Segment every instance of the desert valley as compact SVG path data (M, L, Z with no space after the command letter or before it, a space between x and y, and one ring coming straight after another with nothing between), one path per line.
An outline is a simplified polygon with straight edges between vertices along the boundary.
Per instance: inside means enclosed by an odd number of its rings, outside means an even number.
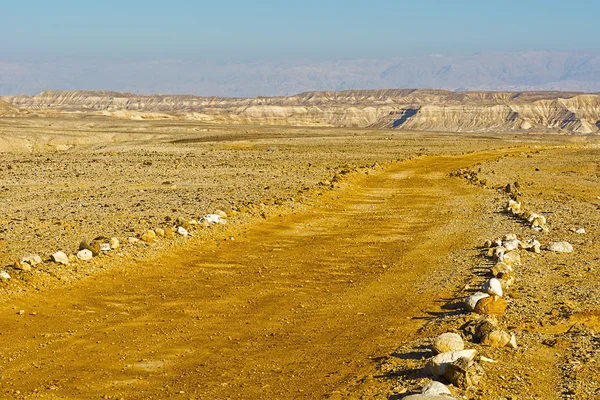
M218 98L76 91L48 91L32 96L5 96L0 103L0 310L0 398L214 399L219 398L337 398L579 399L600 397L600 294L598 287L600 224L600 95L553 92L451 92L428 90L310 92L290 97Z

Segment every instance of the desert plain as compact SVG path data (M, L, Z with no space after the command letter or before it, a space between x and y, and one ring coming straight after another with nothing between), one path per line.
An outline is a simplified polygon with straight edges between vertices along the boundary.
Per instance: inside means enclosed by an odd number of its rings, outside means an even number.
M331 398L398 399L417 392L434 378L425 368L435 336L445 332L459 333L467 347L496 362L481 362L486 374L479 384L469 387L448 386L457 399L579 399L600 398L600 294L598 272L600 268L600 138L594 135L536 134L529 132L452 132L385 129L211 124L199 121L154 119L128 120L93 114L67 115L47 113L43 115L11 115L0 118L0 268L11 277L0 281L0 398L113 399L270 399ZM540 253L521 251L512 286L503 293L509 305L498 324L516 338L517 348L484 346L473 339L472 325L480 317L463 309L462 300L482 287L494 265L483 244L513 233L521 240L536 239L543 245ZM521 203L546 217L548 231L538 231L505 211L510 196L505 187L516 182ZM74 258L82 241L117 237L121 246L84 261ZM139 240L146 231L184 226L190 235ZM226 214L226 224L202 225L202 217L220 210ZM24 271L17 261L27 254L38 254L44 261ZM569 241L572 253L555 253L544 248L552 241ZM67 265L52 262L50 256L60 250L73 257Z

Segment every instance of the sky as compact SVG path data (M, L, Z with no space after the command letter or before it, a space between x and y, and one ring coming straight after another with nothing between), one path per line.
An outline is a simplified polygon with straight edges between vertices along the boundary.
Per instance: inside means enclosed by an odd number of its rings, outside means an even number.
M492 1L474 0L363 0L239 1L116 0L93 1L30 0L3 2L0 10L0 59L41 59L54 57L136 59L168 59L236 61L299 59L324 60L402 57L432 54L469 54L478 52L539 50L600 52L599 26L600 1L590 0L519 0Z

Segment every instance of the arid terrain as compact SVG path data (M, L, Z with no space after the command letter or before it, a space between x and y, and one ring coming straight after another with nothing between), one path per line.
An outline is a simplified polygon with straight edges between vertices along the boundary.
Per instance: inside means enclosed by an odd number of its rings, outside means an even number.
M454 92L438 90L396 89L392 90L353 90L334 92L311 92L285 97L227 98L182 95L140 95L129 93L101 91L45 91L33 96L22 95L0 97L1 100L35 115L45 116L56 115L75 117L99 115L132 120L187 120L209 123L335 127L379 128L440 132L497 132L580 134L598 134L600 130L600 94L557 92Z
M83 110L26 104L16 98L0 108L0 266L10 279L0 278L0 398L113 399L277 399L331 398L398 399L417 392L434 378L425 368L435 336L445 332L459 333L467 347L496 362L481 361L486 376L473 387L448 386L456 399L600 399L600 293L597 276L600 265L600 137L583 134L597 130L592 112L567 127L521 129L523 123L493 132L493 123L475 133L460 132L463 122L445 132L433 123L426 132L391 129L392 125L315 123L322 126L282 126L273 121L221 118L218 124L144 108L137 119L119 118L119 110ZM494 264L483 244L508 234L541 242L541 253L522 250L514 272L515 283L503 293L508 306L498 325L516 337L517 348L484 346L474 339L473 324L479 317L462 306L466 296L480 290ZM523 205L546 217L548 231L539 231L506 211L509 183ZM82 242L97 240L118 239L121 245L85 261L75 258ZM184 227L191 235L145 237L149 230L155 231ZM545 249L552 241L569 241L572 253L557 253ZM224 211L227 224L203 224L203 215ZM38 254L43 262L23 269L20 256ZM60 250L71 256L68 264L53 262L50 255ZM558 97L523 100L566 104ZM575 135L540 135L555 128ZM571 94L568 101L581 102L581 95Z

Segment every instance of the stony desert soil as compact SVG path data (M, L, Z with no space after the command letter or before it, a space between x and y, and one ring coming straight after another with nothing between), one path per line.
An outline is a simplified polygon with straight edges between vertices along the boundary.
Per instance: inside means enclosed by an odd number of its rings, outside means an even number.
M487 374L478 388L450 388L457 399L590 398L600 397L597 361L600 356L600 293L598 287L600 180L597 138L585 137L443 134L376 130L203 125L189 122L116 121L98 118L0 118L0 189L0 261L12 279L1 282L0 393L4 398L399 398L418 390L433 378L424 370L433 337L442 332L459 332L468 346L499 363L483 364ZM575 252L566 254L522 252L514 286L505 295L510 305L500 324L517 337L518 349L484 347L473 342L467 324L477 317L461 308L461 300L481 287L493 262L485 256L481 244L509 233L541 241L568 240ZM227 226L191 226L194 237L159 238L151 243L128 243L126 237L139 237L144 231L195 219L220 208L228 213ZM77 252L80 240L117 236L123 246L87 261L75 261L65 266L48 261L53 251ZM503 211L509 198L503 187L517 180L524 203L547 217L549 232L537 232ZM26 272L10 267L19 255L38 253L45 261ZM458 169L466 169L479 180L450 176ZM573 233L582 226L586 234Z

